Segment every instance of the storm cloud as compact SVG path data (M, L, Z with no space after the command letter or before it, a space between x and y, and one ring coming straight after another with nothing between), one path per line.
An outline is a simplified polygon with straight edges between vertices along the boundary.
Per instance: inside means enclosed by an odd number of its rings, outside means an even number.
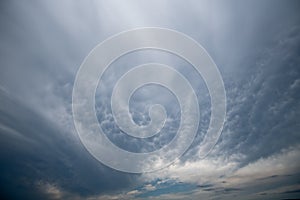
M300 17L299 13L300 5L298 1L243 1L231 0L226 2L212 1L85 1L32 1L1 1L0 6L0 138L1 171L0 180L0 194L3 199L182 199L276 199L300 197L300 143L300 100ZM225 125L220 139L209 155L203 159L198 156L200 144L208 127L211 112L209 95L203 79L195 74L191 66L183 60L165 52L150 50L131 53L116 61L105 73L101 84L97 89L95 106L99 123L110 140L120 147L133 152L149 152L168 144L177 131L180 118L180 112L177 101L173 94L164 88L150 85L140 89L134 94L129 105L135 122L140 125L149 123L148 105L158 103L164 105L168 113L167 123L162 132L154 137L147 139L138 139L130 137L119 129L113 119L110 107L110 96L113 86L121 75L136 65L151 62L166 63L179 71L188 79L195 90L200 103L201 116L198 133L194 142L185 154L173 164L161 170L143 174L130 174L117 171L102 164L89 154L81 142L74 127L72 113L72 90L76 73L84 59L93 48L108 37L119 32L140 27L157 27L168 28L183 32L197 41L206 49L217 65L223 78L227 97L227 113Z

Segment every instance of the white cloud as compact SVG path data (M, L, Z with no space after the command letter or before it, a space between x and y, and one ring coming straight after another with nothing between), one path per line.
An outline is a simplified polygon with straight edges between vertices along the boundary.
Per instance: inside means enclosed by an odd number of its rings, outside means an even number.
M65 194L60 188L53 184L46 182L41 181L37 183L37 187L41 190L41 192L45 193L47 197L51 199L56 200L62 199Z
M235 155L226 159L220 156L216 158L208 157L202 160L194 161L188 161L184 163L178 162L162 170L155 173L145 174L142 176L148 181L152 181L158 179L170 179L178 182L182 182L202 185L205 184L211 184L215 187L228 187L230 188L235 187L240 188L238 187L246 188L257 184L256 180L263 179L272 176L282 176L296 173L300 166L300 146L295 146L287 149L283 149L280 153L264 158L255 161L239 169L240 162L238 161L244 157L241 155Z
M227 178L228 184L232 186L232 185L239 186L244 183L248 184L253 182L255 185L256 183L252 181L272 176L288 175L297 173L297 172L300 167L300 145L295 147L291 147L287 149L283 149L279 154L272 155L266 158L262 158L239 169L231 176Z
M156 190L156 187L151 184L146 184L143 188L144 190L151 191Z

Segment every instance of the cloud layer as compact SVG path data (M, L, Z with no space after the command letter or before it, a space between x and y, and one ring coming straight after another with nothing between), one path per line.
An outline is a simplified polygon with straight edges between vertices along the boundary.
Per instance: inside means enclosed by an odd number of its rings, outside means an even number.
M227 2L205 1L150 1L134 1L130 2L116 1L66 1L25 2L17 1L3 1L0 6L0 63L0 153L1 159L0 196L7 199L191 199L270 199L299 198L300 128L300 68L299 3L295 1L248 1L243 3L233 0ZM150 104L159 103L165 106L168 114L166 125L161 134L149 139L130 138L117 127L112 117L109 102L111 89L121 75L134 66L149 62L158 62L171 65L189 79L200 100L201 118L197 137L185 155L165 169L149 174L130 174L118 172L103 165L97 161L89 154L81 143L74 128L71 107L72 89L76 73L82 61L92 48L108 37L121 31L144 26L156 26L178 30L190 36L203 45L219 67L225 84L227 96L227 114L226 123L221 137L214 149L204 160L199 158L199 146L208 127L211 110L209 95L203 79L197 76L189 64L176 56L154 51L135 52L117 60L104 75L103 84L97 88L95 109L96 107L99 122L109 138L117 145L129 151L138 152L146 152L156 150L171 141L177 131L180 118L177 99L165 89L153 86L148 86L137 91L131 99L130 106L134 121L140 125L149 123L148 109Z

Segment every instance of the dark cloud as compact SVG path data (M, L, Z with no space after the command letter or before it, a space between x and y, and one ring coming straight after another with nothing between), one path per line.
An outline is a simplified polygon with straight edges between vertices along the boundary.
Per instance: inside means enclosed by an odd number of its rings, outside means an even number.
M160 199L183 198L198 199L199 197L228 199L244 197L255 198L260 196L271 199L292 198L299 198L299 166L300 94L300 18L298 1L250 1L242 2L235 0L226 2L208 1L153 1L149 2L143 1L124 2L120 1L42 1L1 1L0 6L0 143L0 194L3 199L63 199L156 198ZM76 72L84 58L94 46L113 34L129 29L143 26L156 26L175 29L184 32L202 44L215 61L223 76L227 94L227 118L223 133L218 143L208 158L201 160L197 157L198 147L209 124L210 106L209 97L204 82L197 77L189 65L180 59L162 52L135 52L118 62L107 71L104 88L98 87L100 96L97 102L98 118L108 135L116 144L129 150L139 152L152 151L169 142L178 127L178 103L171 94L167 94L163 89L144 88L135 94L130 105L135 122L146 125L150 120L144 103L150 104L158 102L165 105L170 115L170 120L162 134L149 140L131 140L116 127L109 110L109 91L120 75L134 65L152 61L161 62L172 65L190 80L200 100L201 116L199 133L190 149L179 162L162 171L151 174L135 175L115 171L103 165L94 159L81 144L74 128L71 109L72 88ZM164 93L161 97L154 95ZM147 96L147 91L152 94Z
M92 195L121 189L133 184L134 176L115 171L108 168L95 161L78 141L72 140L65 136L63 131L55 128L54 124L45 119L40 115L24 106L21 102L17 102L9 97L1 94L0 103L1 101L1 122L0 126L1 140L0 150L1 160L1 174L0 178L1 182L1 192L9 199L33 199L46 198L42 192L40 187L41 183L51 183L80 196Z

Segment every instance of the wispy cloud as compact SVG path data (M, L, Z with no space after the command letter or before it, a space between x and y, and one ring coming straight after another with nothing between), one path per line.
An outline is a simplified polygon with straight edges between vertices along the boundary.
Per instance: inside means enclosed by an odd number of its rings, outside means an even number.
M299 32L299 3L292 1L252 1L241 3L234 0L228 2L202 1L158 1L148 2L134 1L125 3L121 1L82 1L72 2L45 1L37 3L16 1L2 2L0 8L0 53L0 138L1 172L0 178L1 194L12 199L144 199L232 199L237 197L247 199L275 199L299 197L299 128L300 109ZM148 140L141 140L130 138L118 129L111 114L109 96L112 86L122 73L134 66L146 62L161 61L172 66L188 77L200 98L201 119L199 132L191 148L177 161L165 169L149 174L128 174L115 171L96 161L83 147L74 128L71 107L72 88L76 72L84 58L94 46L108 37L118 32L142 26L156 26L175 29L188 34L204 46L215 61L223 76L227 94L227 120L221 138L209 156L204 159L198 157L198 149L208 126L210 113L209 96L203 80L198 77L187 63L179 58L162 52L135 52L113 64L103 80L103 87L98 88L96 97L98 116L101 125L107 132L108 137L119 146L131 151L140 152L152 151L168 143L177 131L180 115L177 103L173 96L162 89L145 88L134 95L130 107L136 123L145 124L149 123L148 107L144 105L159 101L170 111L164 133ZM164 163L153 163L159 165Z

